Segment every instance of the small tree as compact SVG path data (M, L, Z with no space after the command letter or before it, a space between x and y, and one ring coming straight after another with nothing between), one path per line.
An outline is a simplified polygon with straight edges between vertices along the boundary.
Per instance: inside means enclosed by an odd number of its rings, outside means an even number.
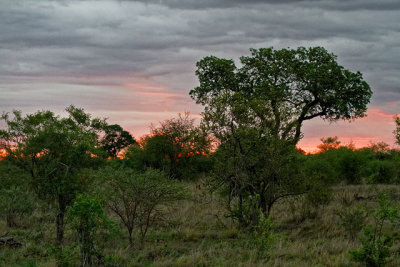
M150 226L161 221L165 211L165 207L170 205L176 201L185 198L184 187L180 184L166 179L164 173L160 171L149 169L143 173L129 169L111 170L102 171L106 176L104 192L107 197L107 207L117 215L127 230L130 244L132 247L134 244L134 235L135 231L139 234L141 246L143 245L144 239Z
M252 245L257 247L257 256L261 258L270 258L271 250L275 247L279 240L283 238L283 236L276 233L276 226L270 217L266 217L263 215L261 215L257 224L255 227L253 235Z
M121 150L131 145L136 143L135 139L131 136L129 132L123 130L121 126L117 124L113 124L115 125L109 125L105 127L105 134L101 141L101 143L103 147L111 158L115 158Z
M105 121L97 118L93 119L81 109L70 106L66 110L70 116L61 118L50 111L40 111L23 117L20 111L13 111L14 118L10 119L9 114L3 114L2 118L6 124L6 130L0 130L0 137L5 143L5 148L8 155L16 160L31 176L31 184L38 197L53 203L57 203L56 227L57 231L57 241L61 245L64 234L64 220L68 206L72 203L78 193L84 191L88 185L89 181L82 171L86 169L98 166L103 156L103 152L98 143L98 134L106 125Z
M279 140L267 140L263 138L258 139L256 132L250 129L241 129L242 133L236 133L236 136L240 138L240 147L235 139L231 142L222 143L214 155L215 164L213 174L213 184L217 187L225 184L223 192L227 193L228 197L228 209L234 219L237 219L240 224L244 226L256 224L259 220L258 215L263 214L267 217L270 215L273 205L279 200L284 197L302 194L307 191L307 182L299 167L297 160L298 153L293 146L289 146Z
M353 260L365 264L365 266L385 266L392 255L391 249L393 245L394 238L391 232L384 228L389 224L394 224L399 218L399 205L388 199L388 194L380 194L377 199L378 203L378 209L373 214L374 223L373 224L363 228L364 235L361 241L362 247L357 250L353 250L349 253Z
M92 266L97 265L102 262L102 254L96 246L96 236L99 229L110 227L110 223L104 212L99 199L88 197L82 195L78 195L72 206L69 207L67 220L71 222L71 227L75 232L77 236L77 240L80 247L81 257L81 266Z

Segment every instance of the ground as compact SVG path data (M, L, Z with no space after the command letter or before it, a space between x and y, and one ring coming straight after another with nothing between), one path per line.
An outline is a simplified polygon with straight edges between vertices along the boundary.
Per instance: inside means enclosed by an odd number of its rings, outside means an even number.
M238 228L237 224L226 216L223 199L217 193L211 194L201 181L187 184L193 198L178 203L160 225L150 231L143 249L129 248L126 234L123 229L106 238L103 249L107 264L111 266L359 266L350 260L348 252L360 246L358 238L352 238L342 225L341 212L359 207L374 208L376 204L374 197L378 192L389 191L395 196L400 196L400 185L342 185L334 187L332 200L329 204L316 208L306 204L304 197L289 198L280 201L274 207L271 215L276 226L275 233L277 237L274 247L261 256L255 242L254 234L250 231ZM54 215L41 210L21 222L20 227L9 232L7 236L14 236L25 244L19 249L0 248L0 266L56 266L56 252L54 244L55 234ZM78 250L67 249L73 242L73 235L67 228L65 244L67 248L64 253L65 263L79 261ZM0 236L8 230L4 221L0 221ZM400 266L400 259L396 259L388 266ZM396 228L393 235L400 235L400 229Z

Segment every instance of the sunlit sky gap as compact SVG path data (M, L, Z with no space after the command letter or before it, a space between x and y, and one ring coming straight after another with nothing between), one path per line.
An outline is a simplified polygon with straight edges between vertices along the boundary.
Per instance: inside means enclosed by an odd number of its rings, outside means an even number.
M137 137L149 132L149 125L176 116L178 112L189 111L198 118L201 110L187 94L198 83L194 74L196 62L205 56L212 55L238 60L240 55L249 55L249 48L273 47L322 46L338 56L339 63L353 71L361 71L374 92L368 113L368 117L351 122L340 122L331 124L318 119L307 122L303 127L304 137L299 145L307 151L314 151L321 137L336 136L345 144L352 141L358 147L381 141L393 145L394 115L400 112L400 2L396 0L359 0L349 1L341 0L311 1L207 0L203 1L187 0L112 1L20 0L1 0L0 5L0 111L22 110L25 114L41 109L50 109L63 115L63 109L71 104L84 109L95 116L108 117L110 123L118 123Z

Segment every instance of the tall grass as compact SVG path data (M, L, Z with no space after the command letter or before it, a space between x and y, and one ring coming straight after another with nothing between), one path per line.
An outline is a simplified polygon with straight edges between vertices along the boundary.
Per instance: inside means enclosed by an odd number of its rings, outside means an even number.
M272 211L272 219L277 227L275 231L280 237L266 257L260 257L251 231L247 229L239 229L235 222L226 216L225 203L217 194L211 194L201 181L188 183L192 198L181 201L171 208L171 214L150 230L143 249L132 249L127 242L123 228L104 242L105 266L112 266L359 266L349 260L348 251L359 248L360 244L357 238L351 238L346 232L341 220L340 212L347 211L359 206L366 210L376 207L375 197L379 192L390 191L400 199L400 186L390 185L379 185L372 187L364 185L346 185L334 187L331 201L327 205L316 207L307 204L306 197L295 197L282 200L275 205ZM0 266L56 266L56 255L52 249L55 241L53 216L49 214L48 209L43 208L32 215L18 228L11 229L10 233L25 244L19 249L0 248ZM65 247L69 247L73 242L73 233L67 226ZM0 221L0 235L8 230L5 221ZM400 266L400 258L393 261L390 266ZM396 228L394 234L400 236L400 229ZM74 257L73 253L65 257Z

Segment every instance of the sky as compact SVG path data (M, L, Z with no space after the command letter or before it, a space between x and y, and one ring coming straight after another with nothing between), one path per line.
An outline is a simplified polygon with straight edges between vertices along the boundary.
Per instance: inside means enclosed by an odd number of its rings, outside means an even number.
M306 122L303 127L304 136L300 143L301 148L313 152L321 137L336 136L345 144L351 142L358 146L364 146L370 143L384 141L393 146L394 115L400 112L400 1L396 0L280 0L145 0L140 1L114 0L99 1L35 0L0 0L0 112L16 109L28 114L46 108L62 115L66 107L72 104L98 117L107 117L110 123L118 123L130 132L136 138L148 133L150 124L177 116L179 112L190 111L193 116L199 119L203 107L196 105L187 93L199 84L195 74L195 62L210 55L237 60L241 55L250 55L249 48L273 47L277 49L286 48L321 46L338 56L338 63L351 71L361 71L374 92L369 106L368 117L351 122L330 123L317 119Z

